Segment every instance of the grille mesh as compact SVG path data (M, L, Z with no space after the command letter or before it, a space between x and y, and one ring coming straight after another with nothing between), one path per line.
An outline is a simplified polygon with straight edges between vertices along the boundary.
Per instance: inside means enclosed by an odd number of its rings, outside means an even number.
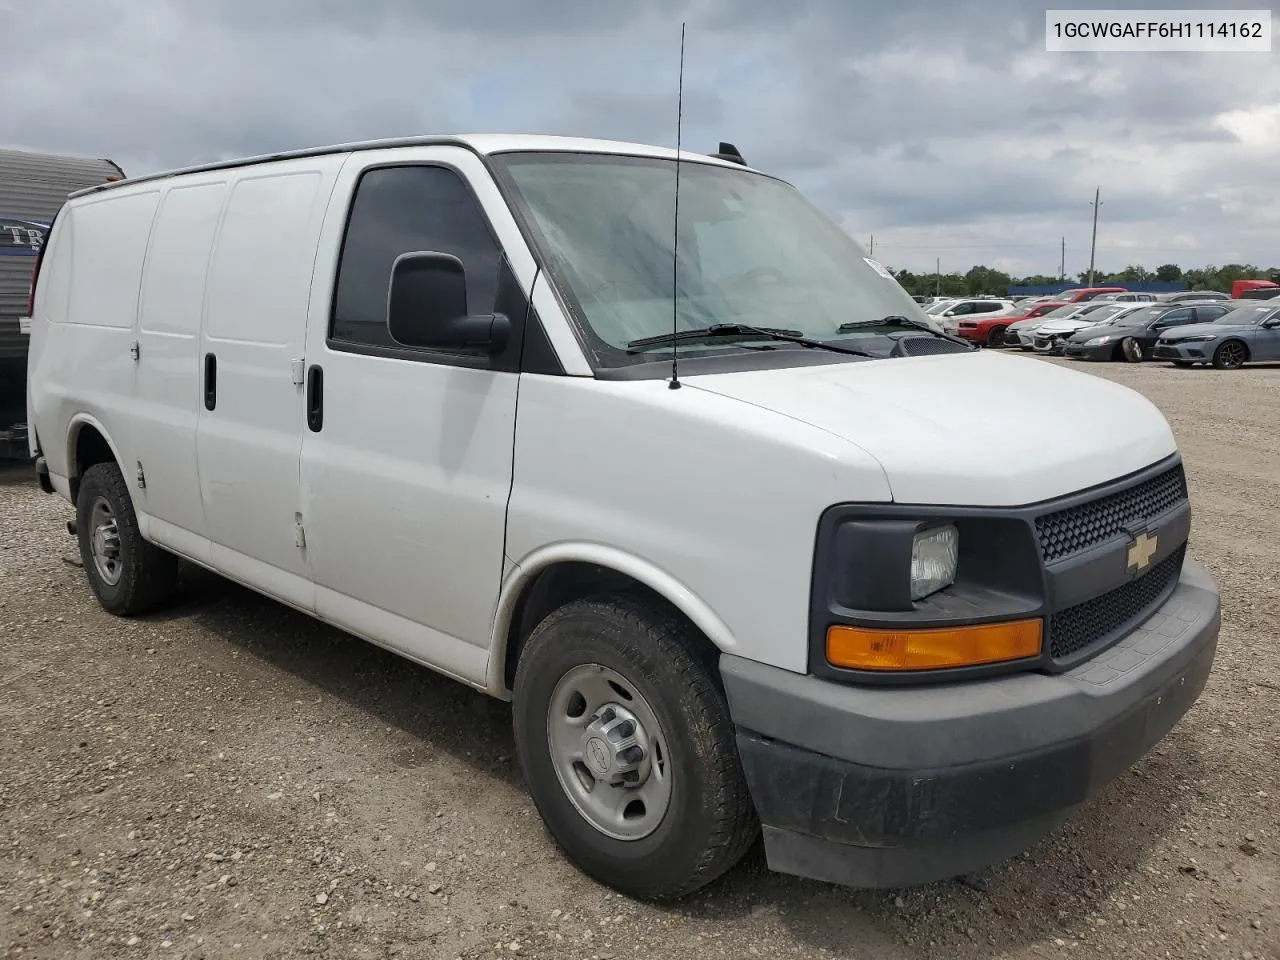
M1081 552L1122 532L1126 523L1157 516L1188 498L1184 468L1181 462L1168 470L1134 486L1079 505L1039 517L1035 522L1038 540L1046 563Z
M899 338L892 352L896 355L903 356L922 356L966 352L970 352L972 348L966 344L961 344L948 340L925 336L910 336Z
M1097 597L1053 614L1049 632L1049 653L1056 661L1069 658L1095 644L1103 642L1121 630L1135 625L1138 620L1148 614L1153 606L1180 576L1186 549L1185 543L1171 555L1157 564L1141 577Z

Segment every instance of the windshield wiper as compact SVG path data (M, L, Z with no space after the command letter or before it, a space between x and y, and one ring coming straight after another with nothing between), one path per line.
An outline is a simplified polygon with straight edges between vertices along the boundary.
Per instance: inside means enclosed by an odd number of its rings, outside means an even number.
M630 341L626 346L630 351L650 346L684 341L726 338L762 338L845 354L874 358L873 354L859 350L805 337L801 331L777 328L759 327L738 323L719 323L702 328L666 333Z
M887 326L894 326L925 331L937 337L961 344L972 349L973 344L965 339L941 332L924 323L905 316L897 315L889 315L878 320L870 321L856 321L844 323L837 328L837 332L842 333L874 327Z

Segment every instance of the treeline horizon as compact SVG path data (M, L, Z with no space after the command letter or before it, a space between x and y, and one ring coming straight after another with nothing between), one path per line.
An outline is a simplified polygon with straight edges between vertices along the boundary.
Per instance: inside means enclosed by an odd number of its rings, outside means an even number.
M1034 275L1019 277L977 264L964 273L918 273L904 269L896 269L885 265L912 296L953 296L1006 295L1011 287L1056 285L1064 283L1084 285L1089 282L1089 273L1068 274L1065 280L1059 275ZM1129 286L1147 282L1184 283L1189 290L1215 291L1229 293L1233 282L1242 279L1258 279L1280 281L1280 267L1265 268L1250 264L1231 264L1184 269L1175 264L1165 264L1151 270L1135 264L1118 271L1094 270L1093 286Z

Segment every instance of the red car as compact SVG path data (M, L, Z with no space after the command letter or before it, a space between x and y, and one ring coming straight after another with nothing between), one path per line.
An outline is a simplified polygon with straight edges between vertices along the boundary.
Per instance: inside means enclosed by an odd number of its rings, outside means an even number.
M1024 313L961 320L955 332L959 336L974 342L991 347L1002 345L1004 332L1009 325L1020 320L1039 317L1069 303L1064 299L1036 303Z
M1109 294L1128 293L1127 288L1116 286L1102 287L1076 288L1064 291L1058 298L1066 303L1075 303L1092 300L1103 294Z

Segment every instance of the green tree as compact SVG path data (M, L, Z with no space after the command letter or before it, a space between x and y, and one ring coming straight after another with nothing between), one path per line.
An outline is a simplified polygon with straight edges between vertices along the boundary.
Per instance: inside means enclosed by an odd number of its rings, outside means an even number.
M1007 291L1011 281L1009 275L999 271L979 265L975 265L964 275L965 291L968 295L974 296L983 295L1004 295Z
M1176 282L1183 279L1183 272L1181 268L1174 264L1166 264L1159 266L1156 270L1156 279L1161 282Z

